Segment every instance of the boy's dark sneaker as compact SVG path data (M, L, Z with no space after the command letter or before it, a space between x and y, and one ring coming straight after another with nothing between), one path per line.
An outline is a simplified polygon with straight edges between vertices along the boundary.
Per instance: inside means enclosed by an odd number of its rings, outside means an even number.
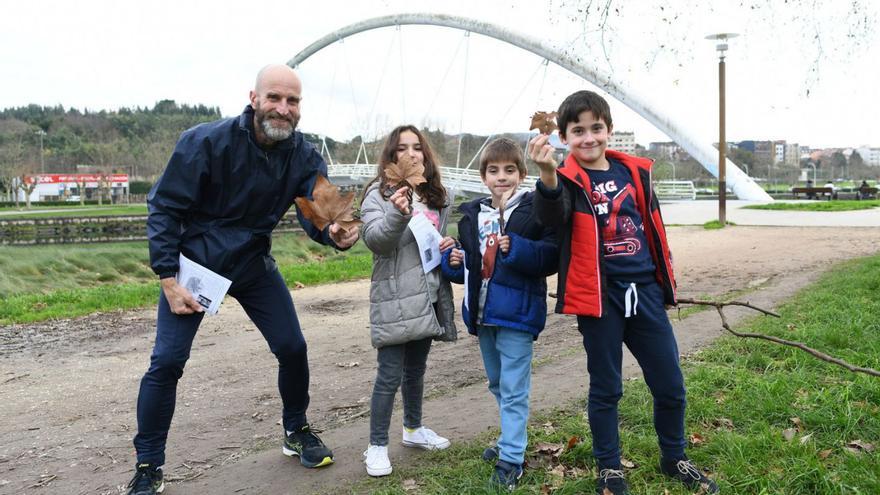
M688 488L701 490L700 493L713 494L718 493L719 490L715 482L709 478L699 469L694 465L692 461L685 457L682 459L661 459L660 466L662 472L667 475L685 484Z
M596 493L599 495L629 495L628 487L626 483L623 470L619 469L601 469L596 482Z
M291 456L299 456L303 466L310 468L322 467L333 463L333 454L331 450L325 446L318 436L310 430L309 425L306 425L301 428L285 436L282 451L284 455Z
M502 460L498 460L495 466L495 470L490 479L490 485L496 489L502 489L510 491L514 490L523 474L522 466L506 462Z
M481 456L482 461L492 462L496 461L499 457L499 452L500 452L499 448L496 444L495 446L489 447L484 450Z
M155 495L163 492L165 487L161 468L157 468L150 464L146 463L136 464L136 472L133 478L126 487L129 488L127 495Z

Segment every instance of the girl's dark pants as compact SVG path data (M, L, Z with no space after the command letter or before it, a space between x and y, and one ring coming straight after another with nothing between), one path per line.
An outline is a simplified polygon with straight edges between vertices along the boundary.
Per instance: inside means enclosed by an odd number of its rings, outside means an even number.
M237 300L262 334L279 363L278 385L283 405L283 425L289 432L306 424L306 412L309 402L309 375L306 344L301 331L290 293L278 271L273 270L250 282L230 288L229 294ZM180 315L173 314L163 292L159 301L156 339L149 368L141 382L137 406L138 432L134 439L138 463L149 463L160 467L165 461L165 446L175 407L176 388L190 354L193 341L204 314Z
M593 439L593 453L600 468L619 469L621 456L618 426L618 404L623 392L621 371L622 361L622 343L626 345L641 366L645 380L654 398L654 424L662 456L671 459L680 459L684 457L685 440L684 435L685 389L679 362L678 348L664 307L662 290L656 282L634 284L609 279L604 317L598 318L578 316L578 327L583 337L583 344L586 351L589 377L588 416Z

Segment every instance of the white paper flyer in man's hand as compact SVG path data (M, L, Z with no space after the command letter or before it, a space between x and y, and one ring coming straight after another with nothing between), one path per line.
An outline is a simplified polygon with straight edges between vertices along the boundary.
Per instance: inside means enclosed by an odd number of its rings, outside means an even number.
M424 272L428 273L440 264L441 259L440 256L439 245L442 238L440 234L431 222L425 215L418 214L413 216L408 225L408 227L412 232L417 242L419 249Z
M179 270L177 276L177 282L188 290L196 301L204 308L206 313L213 315L217 313L224 297L232 282L228 279L185 257L182 253L179 260Z

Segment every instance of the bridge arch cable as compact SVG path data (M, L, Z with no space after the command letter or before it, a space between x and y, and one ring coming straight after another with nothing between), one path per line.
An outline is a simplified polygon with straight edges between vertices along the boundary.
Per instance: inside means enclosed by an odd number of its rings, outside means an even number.
M406 92L404 63L403 47L404 47L402 36L402 29L399 23L396 27L397 33L400 70L400 85L401 89L400 92L401 112L402 122L407 122L406 106L405 97Z
M453 67L463 44L468 38L466 30L458 43L454 52L438 85L436 90L434 91L434 95L425 112L421 120L422 127L427 127L428 119L438 98Z
M519 101L531 83L542 67L545 67L544 60L542 59L517 94L503 114L495 123L492 127L493 129L497 129L506 118ZM497 135L493 132L488 135L466 166L465 165L464 170L470 169L470 168L480 155L482 151L491 139Z
M361 119L358 110L358 105L351 70L351 65L348 60L347 51L345 47L345 40L342 36L339 41L342 48L343 60L347 70L350 91L353 110L355 114L355 126L360 135L360 143L357 156L354 165L358 165L362 153L366 164L369 165L369 159L364 141L365 124Z
M546 80L549 63L549 59L543 59L544 70L538 90L534 108L538 110L542 108L541 104L543 99L543 93L544 85ZM529 138L524 144L523 155L528 158L528 143L530 140Z
M339 63L339 56L333 58L334 62L330 86L329 97L327 103L327 108L323 115L322 128L326 129L326 127L330 118L332 108L335 98L335 89L336 79ZM322 155L326 151L329 163L331 166L335 165L334 161L326 142L327 134L322 132L321 137L322 144L321 153Z
M470 33L466 31L465 36L466 41L465 46L464 66L463 75L463 84L461 96L461 104L459 116L459 135L456 158L456 168L460 168L461 149L464 135L463 130L463 121L466 98L467 83L468 79L469 59L470 37Z
M374 136L378 137L378 130L376 125L374 125L374 118L376 109L383 85L385 75L388 71L388 67L394 50L395 40L393 36L390 41L377 86L373 101L367 118L368 120L368 130L372 130ZM401 79L402 77L402 66L401 64ZM366 150L363 151L366 155Z

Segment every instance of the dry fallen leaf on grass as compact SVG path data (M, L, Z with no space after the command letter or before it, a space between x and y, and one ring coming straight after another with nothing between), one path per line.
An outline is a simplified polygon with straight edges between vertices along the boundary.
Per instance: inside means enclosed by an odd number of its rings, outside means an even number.
M704 437L700 434L698 433L694 433L690 435L689 440L692 445L696 446L704 443L705 441Z
M406 185L413 189L420 184L426 182L424 175L425 169L423 164L418 164L414 163L409 155L402 155L398 160L398 162L389 164L384 170L384 184L388 187L396 189Z
M869 453L874 451L875 447L873 444L859 440L854 440L846 444L846 449L856 454L860 454L863 452L867 452Z
M712 426L718 429L722 429L733 430L734 426L733 421L727 418L721 417L712 420Z
M303 216L311 222L320 230L333 223L338 224L341 229L348 232L362 224L361 220L355 218L353 204L355 191L340 196L338 187L332 184L326 177L319 175L313 189L313 201L303 197L296 198L295 202Z
M529 130L536 129L542 134L548 135L558 128L555 119L557 115L557 112L544 112L538 111L533 114L531 124Z

